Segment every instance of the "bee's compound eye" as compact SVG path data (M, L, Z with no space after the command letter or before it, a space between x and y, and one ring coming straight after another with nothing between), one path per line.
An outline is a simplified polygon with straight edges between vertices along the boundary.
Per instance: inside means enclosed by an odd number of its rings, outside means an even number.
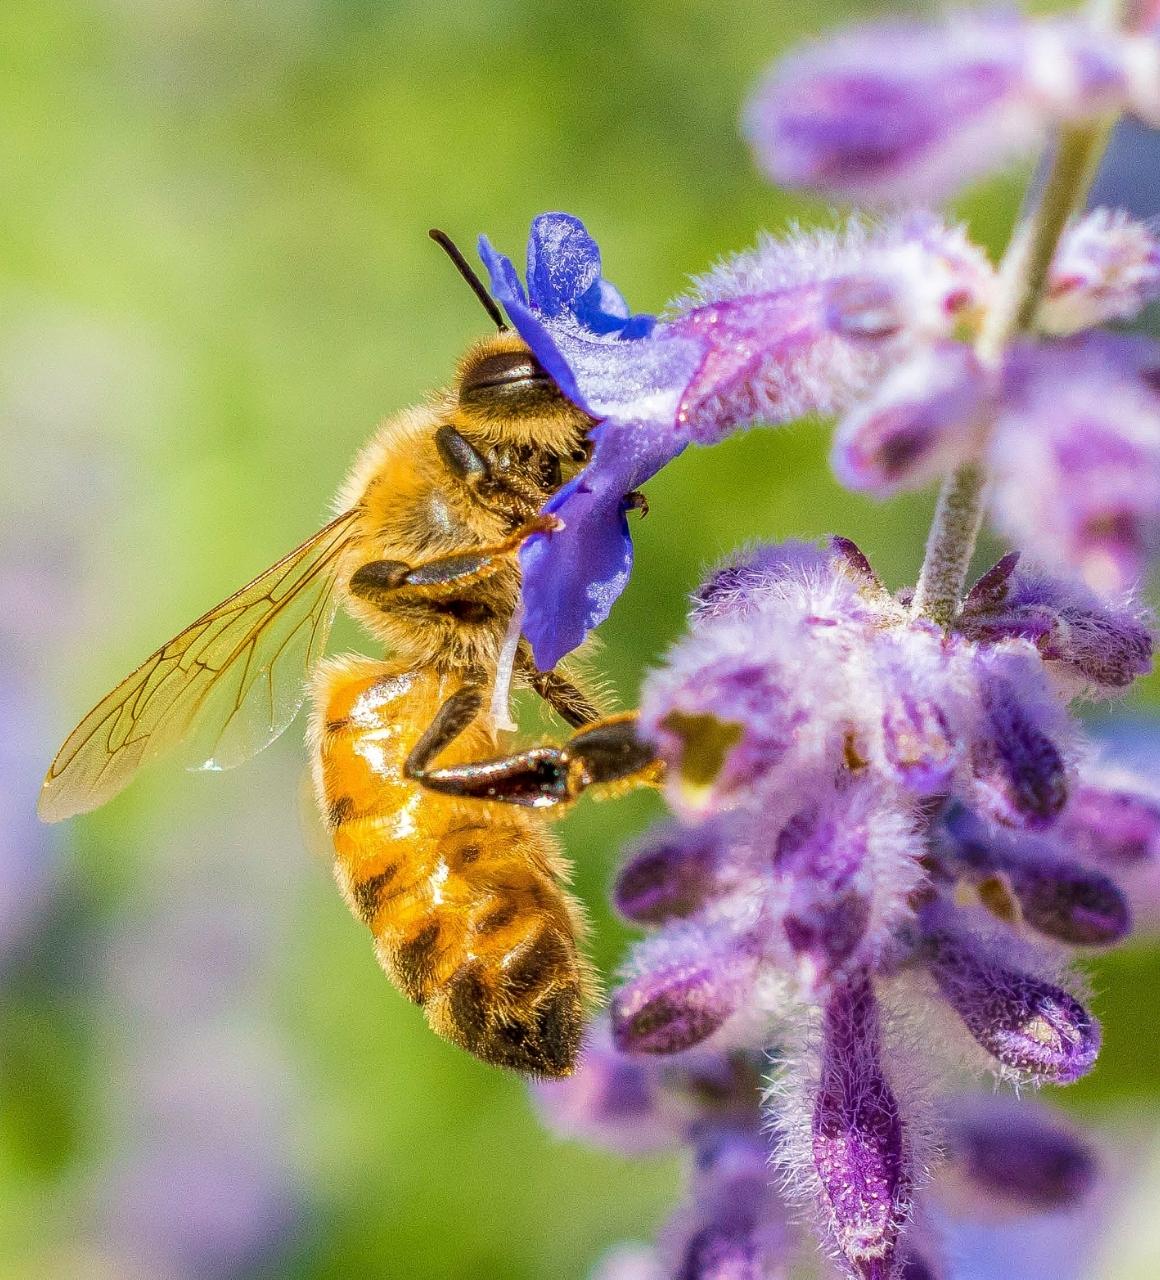
M516 351L495 353L482 356L465 370L460 386L462 398L486 398L490 395L502 396L512 390L535 388L555 389L548 375L530 353Z

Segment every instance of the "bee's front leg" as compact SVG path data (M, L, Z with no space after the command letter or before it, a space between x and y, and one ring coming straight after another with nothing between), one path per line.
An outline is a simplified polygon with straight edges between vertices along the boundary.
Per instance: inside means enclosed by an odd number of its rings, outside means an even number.
M435 558L412 565L402 561L390 560L372 561L360 567L352 576L349 583L351 593L382 609L391 609L399 605L427 601L441 602L470 597L471 589L486 583L510 563L524 541L534 534L552 532L559 528L559 521L553 516L537 516L522 525L501 542Z
M636 733L637 713L622 713L592 722L561 747L541 746L490 760L442 768L428 767L446 742L427 741L443 716L443 711L407 760L404 772L431 790L451 795L495 801L531 808L548 808L570 803L590 787L623 789L660 782L663 768L652 745L642 740ZM448 720L453 723L459 713L448 712Z

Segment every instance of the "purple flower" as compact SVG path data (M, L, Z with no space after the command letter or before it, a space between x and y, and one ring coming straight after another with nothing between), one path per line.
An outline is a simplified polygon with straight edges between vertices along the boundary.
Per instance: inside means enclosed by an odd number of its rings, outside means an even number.
M961 14L940 25L893 21L852 29L786 57L773 68L746 108L745 129L761 166L776 184L818 188L836 195L874 201L940 200L966 181L1001 166L1038 143L1053 123L1096 118L1130 106L1153 119L1159 104L1150 77L1157 65L1156 51L1146 40L1109 33L1077 18L1035 22L1007 15Z
M1132 319L1160 295L1160 242L1153 228L1120 210L1102 208L1091 211L1069 226L1061 238L1047 281L1045 296L1038 313L1038 327L1052 334L1069 334L1110 321Z
M1100 592L1131 587L1144 571L1147 557L1160 545L1160 346L1147 338L1094 333L1049 343L1025 343L1009 352L1005 369L1003 396L987 459L995 479L994 512L999 526L1043 564L1078 570Z
M962 343L942 342L918 352L912 359L894 370L868 399L856 406L842 421L834 437L832 465L839 482L854 490L867 489L882 497L902 487L918 486L947 472L977 452L982 442L988 391L987 377L972 349Z
M632 560L625 515L629 494L693 441L711 443L740 428L840 410L919 340L949 335L965 316L978 311L993 286L993 269L963 234L926 215L913 215L871 232L854 222L841 234L821 234L779 242L768 239L703 276L692 296L675 303L662 323L629 315L619 295L601 279L599 251L580 223L564 214L548 214L536 219L530 236L526 293L510 261L480 241L495 293L540 361L572 399L601 423L592 431L593 455L583 470L554 496L545 510L562 520L562 530L530 539L521 556L527 616L525 631L541 668L549 668L604 618L629 577Z
M1093 1067L1101 1041L1098 1023L1074 997L1045 979L1010 966L984 943L956 929L934 926L927 934L928 965L941 993L958 1014L975 1040L1005 1067L1030 1078L1066 1084L1079 1078Z
M1144 862L1160 860L1160 800L1140 790L1140 783L1131 777L1097 772L1092 780L1083 780L1072 790L1069 803L1061 815L1058 826L1058 838L1078 856L1114 869L1127 869Z
M821 1076L811 1122L813 1158L835 1241L852 1274L870 1280L887 1280L892 1270L891 1260L902 1225L910 1215L913 1178L898 1103L880 1064L880 1018L870 982L864 977L834 994L827 1006L824 1021Z
M1108 946L1120 941L1130 931L1130 913L1124 894L1108 876L1073 860L1062 832L1053 831L1048 839L991 829L964 808L954 808L943 820L944 850L952 864L956 862L975 877L1001 876L1018 903L1025 922L1046 936L1076 946Z
M674 1280L763 1280L785 1276L788 1231L784 1210L768 1173L769 1150L763 1134L753 1125L707 1126L696 1135L694 1147L695 1171L689 1199L665 1227L660 1244Z
M531 1086L544 1122L558 1135L582 1140L623 1153L636 1154L669 1148L680 1143L698 1112L691 1097L678 1090L665 1087L653 1059L629 1057L613 1045L607 1020L603 1018L590 1025L576 1071L567 1079L546 1081Z
M640 923L655 924L693 914L722 892L732 887L736 879L730 860L731 846L736 836L728 822L690 826L672 823L652 831L628 853L614 884L613 899L618 911L628 919Z
M638 972L615 991L609 1007L613 1043L620 1051L664 1055L678 1053L701 1043L720 1029L737 1009L753 971L754 960L741 943L727 932L692 924L671 929L637 951L633 963Z
M955 1172L970 1183L975 1191L989 1201L1037 1211L1052 1210L1076 1204L1089 1193L1099 1172L1093 1150L1066 1124L1043 1107L1030 1102L998 1097L961 1097L951 1102L945 1119L948 1154Z
M1048 670L1066 682L1072 692L1104 696L1121 691L1152 669L1153 636L1150 616L1132 598L1104 599L1077 582L1050 576L1041 570L1023 567L1017 552L1007 555L978 581L967 596L955 629L977 642L993 643L1017 637L1032 641L1048 664Z
M532 538L521 553L525 598L529 604L525 631L542 668L548 669L604 618L627 581L633 559L626 519L626 495L680 452L686 442L672 429L681 393L701 357L701 345L669 336L646 341L655 329L652 316L631 316L619 292L601 276L600 251L579 220L561 212L536 217L528 239L526 292L511 261L481 236L479 250L491 276L492 290L535 355L566 396L597 420L609 420L593 433L593 455L584 471L556 494L545 509L564 523L559 533Z

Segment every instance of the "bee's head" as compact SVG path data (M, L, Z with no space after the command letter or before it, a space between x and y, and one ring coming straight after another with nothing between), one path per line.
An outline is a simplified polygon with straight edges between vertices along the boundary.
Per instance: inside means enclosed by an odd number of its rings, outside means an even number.
M536 445L565 457L576 452L593 420L563 396L554 380L539 363L523 339L507 330L472 345L461 360L455 387L459 411L465 424L496 440L516 444Z
M497 335L474 344L460 361L454 392L462 424L500 443L535 445L563 457L578 456L592 419L563 396L556 383L538 361L525 341L507 327L500 309L466 259L446 234L433 229L430 236L445 250L496 325Z

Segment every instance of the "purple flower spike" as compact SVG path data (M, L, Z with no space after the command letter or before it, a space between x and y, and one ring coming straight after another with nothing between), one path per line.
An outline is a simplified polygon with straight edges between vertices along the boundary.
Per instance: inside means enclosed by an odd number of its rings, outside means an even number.
M1079 856L1117 868L1125 868L1160 857L1160 801L1124 786L1100 785L1084 781L1072 791L1068 805L1061 815L1057 829L1060 841Z
M833 995L825 1011L822 1072L812 1120L813 1159L829 1211L834 1238L853 1274L866 1280L886 1280L891 1275L893 1254L902 1224L909 1217L912 1180L899 1106L880 1064L880 1022L877 1004L868 978L864 974Z
M1155 108L1145 75L1136 75L1135 64L1156 65L1147 44L1107 33L1079 20L1034 23L1003 15L960 15L940 26L896 21L854 29L784 58L759 88L746 111L745 130L766 173L779 185L814 187L836 195L868 201L939 200L965 181L997 168L1035 145L1054 122L1097 117L1132 104L1149 115Z
M642 971L616 990L609 1005L613 1044L622 1052L666 1055L680 1052L701 1042L720 1028L737 1008L753 963L727 941L708 938L698 929L674 941L660 934L653 942L653 955L649 958L647 945L639 950L636 960Z
M1039 327L1054 334L1069 334L1113 320L1130 320L1160 295L1160 241L1152 228L1123 211L1099 208L1086 214L1064 232L1048 277L1046 294L1038 315Z
M946 1139L950 1161L988 1200L1027 1210L1048 1211L1075 1205L1092 1189L1099 1169L1092 1149L1050 1111L1027 1101L990 1097L955 1100L946 1121Z
M987 387L984 371L969 346L943 341L924 350L892 372L874 394L845 417L835 435L831 459L837 479L846 487L886 496L902 489L920 486L956 467L980 448Z
M1090 1071L1098 1054L1100 1039L1099 1024L1073 996L1041 978L1007 967L972 939L938 929L929 936L930 969L941 992L961 1018L976 1041L1005 1066L1039 1079L1059 1084L1071 1083Z

